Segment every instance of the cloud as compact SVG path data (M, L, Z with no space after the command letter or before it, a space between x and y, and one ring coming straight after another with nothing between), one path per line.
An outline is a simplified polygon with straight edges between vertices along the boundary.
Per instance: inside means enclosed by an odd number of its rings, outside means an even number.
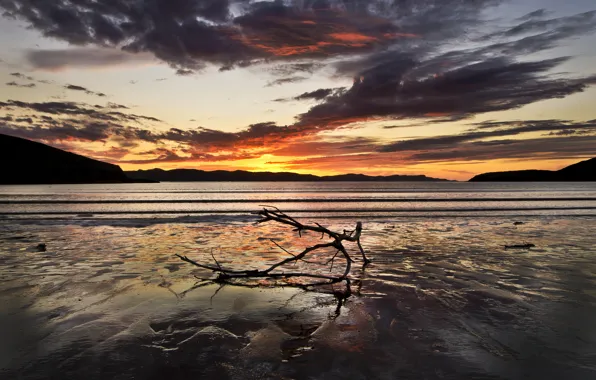
M75 91L79 91L84 92L89 95L94 95L100 97L106 97L105 93L91 91L84 87L75 85L74 85L69 84L64 86L64 88L70 90Z
M474 62L446 71L439 71L432 75L421 77L416 73L422 63L398 54L394 56L387 54L384 59L380 59L371 67L361 71L350 89L337 95L326 98L324 103L317 105L298 117L299 124L322 125L331 123L346 124L353 120L398 119L418 118L437 119L442 122L465 119L478 114L515 109L525 105L548 99L562 98L585 90L596 83L596 75L576 78L549 77L549 72L565 62L566 58L547 59L539 61L521 62L502 57L479 61L470 55L468 62Z
M118 163L135 164L151 164L178 163L191 161L212 162L218 162L231 160L234 161L259 157L259 154L241 153L213 154L197 152L192 149L185 149L181 151L187 155L181 155L180 152L165 148L156 148L156 149L138 153L141 155L146 155L155 156L152 158L122 160Z
M545 17L551 12L549 12L545 9L539 9L535 11L533 11L517 19L516 21L526 21L536 19L540 19Z
M596 11L591 11L565 17L547 19L543 19L544 14L539 17L535 15L512 27L502 31L485 36L484 39L509 37L518 37L530 34L534 34L528 39L522 39L524 43L549 40L553 44L563 39L571 37L575 35L591 32L596 29ZM541 46L540 49L545 48Z
M66 85L64 88L71 90L78 91L88 92L89 91L85 88L80 86L72 85Z
M129 109L129 107L120 104L109 102L108 101L107 106L108 108L115 109Z
M176 72L176 75L181 76L188 76L193 74L195 72L192 70L179 68Z
M10 77L11 76L24 80L26 80L33 81L34 79L33 77L25 75L21 73L17 72L12 72L14 73L10 73Z
M151 164L171 162L182 162L188 160L188 158L180 156L172 150L164 148L157 148L151 151L147 151L140 153L143 155L150 155L157 156L153 158L135 159L121 161L122 163L135 164Z
M67 7L74 0L65 0L61 3L30 3L25 0L11 0L2 4L8 15L23 19L47 35L75 44L93 46L62 51L32 51L28 58L39 68L58 68L64 65L106 65L138 59L137 53L150 54L172 66L178 75L189 75L213 63L225 70L257 64L274 64L270 72L286 75L267 84L272 87L307 80L301 73L310 73L331 62L338 75L355 77L354 85L348 90L313 99L325 101L298 117L298 125L339 125L356 121L413 118L428 118L443 121L461 120L481 113L515 109L538 101L563 97L580 92L596 82L596 76L576 77L554 76L553 71L566 61L567 57L527 60L527 55L549 49L569 38L594 32L596 25L596 11L558 18L547 18L546 12L538 11L505 25L491 24L492 33L484 34L488 21L484 18L487 11L501 2L497 0L465 2L458 0L427 0L416 2L369 0L305 2L301 0L249 2L245 1L230 1L192 0L147 2L134 0L127 6L119 6L108 0L76 0L76 6Z
M36 87L36 84L32 83L26 84L20 84L16 82L12 81L5 84L8 86L24 88L32 88Z
M291 76L293 77L289 77L277 79L270 82L266 85L268 87L277 86L290 83L295 83L307 80L308 78L309 77L297 76Z
M554 72L559 66L567 61L569 57L529 60L528 54L540 52L553 47L569 38L594 32L596 28L596 12L587 12L578 15L546 20L531 19L513 27L507 27L498 32L476 38L476 43L483 42L479 46L461 49L453 49L437 53L432 46L432 40L421 47L403 45L366 55L339 61L334 64L337 75L354 77L354 84L350 89L326 98L323 103L315 106L304 114L298 116L298 123L304 125L346 124L355 120L397 120L411 118L420 118L440 122L460 120L482 113L515 109L543 100L561 98L583 91L596 83L596 75L578 76L574 77Z
M325 98L333 93L334 89L321 89L310 92L307 92L297 96L293 99L298 100L310 100L312 99L317 100L321 100Z
M110 0L66 0L59 2L32 2L28 0L5 0L0 5L8 16L22 20L48 37L56 38L77 46L92 46L92 48L77 49L62 57L58 52L38 51L29 53L29 60L35 67L54 70L69 67L96 67L127 62L130 57L116 54L117 48L122 47L125 52L151 54L177 69L198 71L208 64L214 64L226 69L268 61L308 60L369 53L392 46L407 48L420 45L421 38L428 44L441 44L447 39L461 38L482 22L480 15L489 8L498 4L500 0L479 0L472 2L457 0L427 0L416 2L377 0L359 0L345 1L329 0L307 1L299 0L254 2L242 0L232 1L195 0L155 1L132 0L124 5ZM97 49L106 50L100 54Z
M45 50L31 50L26 53L26 58L29 64L38 70L56 71L70 69L87 69L102 68L120 66L127 66L150 63L155 61L155 57L148 53L135 54L119 50L114 48L110 49L104 48L73 48L69 49Z
M293 170L367 170L371 168L388 171L398 163L413 164L446 160L473 161L501 158L530 159L538 157L551 159L585 157L592 153L596 135L596 120L577 122L566 120L489 121L469 125L469 129L462 134L417 138L389 143L379 138L329 135L320 132L327 130L294 125L281 126L271 122L253 124L237 132L225 132L202 127L189 130L173 128L166 130L153 130L146 127L145 121L156 121L151 116L137 115L113 110L121 106L110 103L104 106L67 102L28 103L16 101L0 102L0 110L24 115L17 118L9 114L1 119L0 132L48 143L58 147L80 149L72 144L76 142L94 142L121 149L113 152L92 154L95 158L103 157L129 164L146 164L229 161L260 157L264 154L273 155L272 163ZM148 144L155 146L151 150L133 153L135 149ZM124 150L137 157L122 160Z
M511 140L484 142L472 142L461 145L454 149L449 149L433 151L425 151L412 154L408 159L413 162L439 162L448 160L455 161L484 161L498 159L573 159L591 157L595 156L593 146L596 146L596 135L574 136L554 138L548 137L520 140Z
M429 137L406 140L394 142L383 146L378 149L381 152L421 151L453 148L457 148L463 143L478 141L489 138L500 137L513 137L524 133L543 132L547 132L558 134L564 131L574 130L576 133L591 134L596 134L596 123L590 122L575 122L564 120L540 120L530 121L515 121L489 122L474 124L475 128L469 130L461 134L444 136ZM490 144L490 142L478 142L482 145Z
M310 74L324 67L325 65L321 63L315 62L299 62L295 63L288 63L280 64L270 68L270 72L276 75L288 77L296 73L306 73Z
M326 136L313 139L298 139L291 141L286 145L281 148L268 151L267 153L279 157L293 157L316 156L352 155L359 153L374 152L380 144L378 138L364 137L334 136Z
M341 91L345 88L331 88L327 89L319 89L314 91L308 92L303 93L295 97L291 98L280 98L273 101L282 102L294 100L297 101L311 100L315 100L319 101L324 99L329 96L335 93L339 93Z
M122 108L123 106L110 103L105 107L99 105L93 106L82 103L70 102L25 102L13 100L9 100L5 102L0 102L0 110L7 111L18 111L23 112L32 111L38 113L31 116L36 118L41 125L48 125L59 131L58 121L63 122L69 130L73 123L80 123L82 126L89 122L89 126L95 128L101 123L111 123L112 127L118 123L125 123L130 122L143 125L148 121L156 123L161 123L159 119L149 116L126 113L113 110L116 108ZM148 131L143 130L139 130L140 135L147 135ZM59 132L61 137L65 133Z
M341 172L366 172L372 169L393 173L397 164L404 170L410 165L450 162L469 162L488 161L497 159L506 160L542 160L583 159L593 157L596 143L596 135L582 135L584 136L548 137L542 137L519 140L511 140L473 141L460 143L447 147L429 147L425 150L420 151L416 150L397 152L369 153L365 152L353 154L339 150L326 155L302 158L285 161L271 161L272 164L281 165L288 170L310 170L314 169Z

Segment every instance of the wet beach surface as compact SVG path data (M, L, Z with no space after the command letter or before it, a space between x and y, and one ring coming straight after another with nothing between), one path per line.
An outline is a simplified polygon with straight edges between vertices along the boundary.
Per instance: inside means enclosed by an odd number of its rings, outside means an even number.
M596 379L596 259L596 184L358 183L166 183L156 184L48 186L0 186L0 378L7 379L403 379ZM272 224L253 225L259 204L277 205L304 222L318 222L334 230L353 229L357 221L363 221L362 244L373 261L364 271L356 261L351 272L355 292L336 314L341 285L311 293L261 280L259 288L223 287L197 280L213 275L176 258L177 253L213 265L212 253L221 265L231 268L261 269L287 256L272 240L294 253L321 241L319 235L307 234L301 238L287 228ZM290 266L291 270L329 274L329 267L323 265L334 252L324 251L311 254L308 262ZM535 245L528 249L505 249L505 245ZM337 261L332 272L341 273L344 263ZM357 247L347 246L357 259Z
M253 226L253 216L199 218L191 223L153 220L132 223L88 217L42 223L3 221L0 236L0 331L0 366L3 378L40 379L45 378L100 379L167 378L268 379L392 379L396 378L427 379L475 378L492 379L553 378L588 379L596 377L596 328L592 322L596 311L596 238L594 217L497 217L369 218L364 221L363 245L374 261L363 272L355 265L352 278L362 280L360 294L351 297L336 317L337 301L333 295L282 288L195 287L197 279L211 274L191 266L173 256L176 252L209 263L212 250L222 265L241 268L265 266L285 255L269 239L295 251L318 241L319 235L299 239L283 227L272 225ZM317 222L336 229L353 228L354 220L317 218ZM529 242L537 246L530 249L503 249L506 244ZM40 242L48 246L44 253L35 248ZM513 220L523 220L524 225L513 225Z

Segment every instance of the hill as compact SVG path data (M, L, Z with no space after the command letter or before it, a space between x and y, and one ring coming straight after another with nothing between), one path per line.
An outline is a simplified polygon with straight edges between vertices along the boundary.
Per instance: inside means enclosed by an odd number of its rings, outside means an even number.
M596 181L596 158L592 158L569 166L557 171L537 170L532 170L514 171L486 173L475 176L469 181L474 182L560 182L571 182Z
M0 134L0 161L4 165L0 179L0 184L69 184L92 183L118 183L131 182L119 166L99 161L32 141L16 137Z
M286 181L290 182L294 181L298 182L309 181L364 181L368 182L377 181L446 181L446 180L427 177L422 175L418 176L402 176L398 175L386 176L369 176L361 174L350 174L331 176L317 176L313 175L284 172L279 173L267 172L229 171L207 171L191 169L176 169L167 171L160 169L130 171L125 173L131 178L143 178L163 182L177 182L236 181L242 182L251 181L257 182L268 181Z

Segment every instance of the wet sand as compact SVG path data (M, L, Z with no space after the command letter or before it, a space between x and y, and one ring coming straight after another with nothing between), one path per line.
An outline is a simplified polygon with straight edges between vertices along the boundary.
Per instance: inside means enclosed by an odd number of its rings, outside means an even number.
M592 322L596 311L596 220L592 217L528 217L515 227L512 218L485 217L383 218L366 219L362 243L374 261L363 273L356 265L352 277L362 280L361 293L350 298L337 318L335 296L286 288L193 287L207 272L188 265L173 256L176 252L208 263L212 249L223 266L261 268L285 255L268 240L272 238L295 252L319 239L320 235L298 239L287 229L271 225L257 227L249 223L250 217L207 219L190 223L154 220L129 224L85 216L66 222L22 223L1 222L0 235L0 365L2 378L139 379L183 378L228 379L460 379L536 379L549 378L588 379L596 377L596 328ZM322 219L317 221L337 229L353 227L355 220ZM531 250L505 250L505 244L535 243ZM38 243L46 243L46 253L35 250Z

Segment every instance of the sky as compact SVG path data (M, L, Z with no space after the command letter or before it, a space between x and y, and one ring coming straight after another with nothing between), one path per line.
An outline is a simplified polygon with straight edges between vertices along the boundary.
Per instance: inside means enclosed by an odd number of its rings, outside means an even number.
M575 162L596 156L596 3L592 0L303 0L0 0L0 133L26 138L121 166L124 170L189 168L215 170L286 171L322 175L347 173L419 175L464 181L482 172L529 169L558 169Z

